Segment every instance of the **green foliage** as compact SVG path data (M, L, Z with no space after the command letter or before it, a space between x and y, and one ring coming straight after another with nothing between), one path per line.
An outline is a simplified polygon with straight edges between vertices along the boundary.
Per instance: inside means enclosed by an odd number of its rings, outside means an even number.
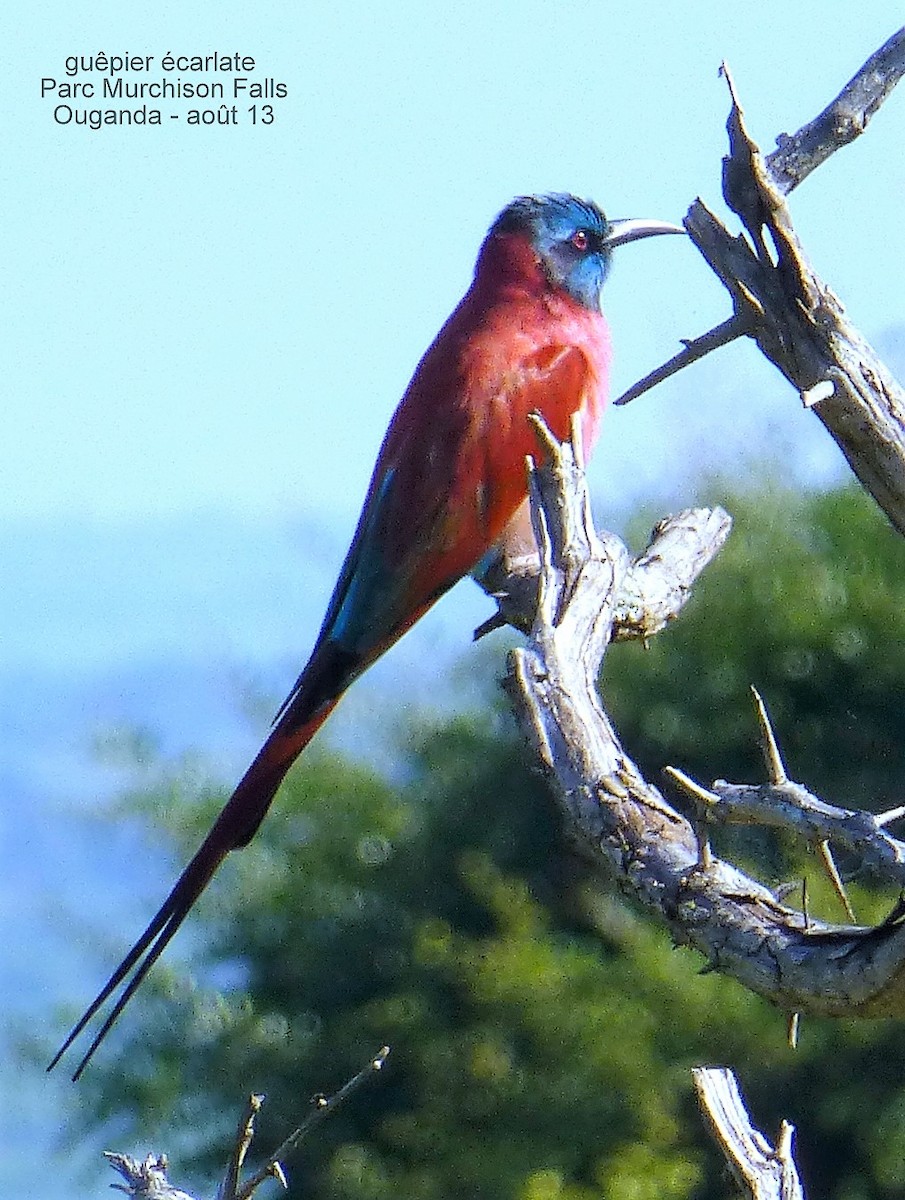
M272 1148L304 1115L308 1095L338 1087L385 1041L394 1048L387 1069L317 1131L289 1172L294 1194L341 1200L511 1198L515 1200L663 1200L725 1196L728 1191L693 1104L688 1068L699 1062L734 1066L761 1126L772 1134L782 1116L796 1122L809 1194L855 1200L902 1195L905 1148L905 1035L896 1024L805 1022L800 1050L787 1049L783 1017L730 981L700 972L700 962L619 901L594 891L560 845L550 798L505 716L489 711L419 731L408 746L401 789L323 749L301 760L254 844L227 865L203 907L202 983L163 968L123 1023L119 1053L102 1055L83 1081L86 1111L108 1120L111 1140L137 1136L195 1156L199 1171L217 1174L245 1092L266 1091L258 1142ZM896 683L905 676L905 551L854 489L806 501L779 494L732 499L737 531L676 627L655 639L649 652L621 646L610 654L604 687L623 737L652 774L669 761L703 777L761 778L747 684L757 682L769 701L792 772L831 798L881 804L901 801L900 749L905 739ZM206 828L223 795L203 794L195 804L169 791L183 815L175 835L185 850Z
M814 496L801 496L776 486L753 493L730 494L722 501L734 517L733 532L716 562L704 573L679 621L646 648L633 643L607 655L602 685L610 711L633 756L652 780L670 763L706 784L716 778L755 783L765 778L749 687L756 687L767 704L789 775L829 801L879 812L901 804L905 717L901 694L905 673L905 543L860 488L853 485ZM716 837L718 848L745 858L755 845L775 882L795 877L801 866L801 849L774 835L749 831ZM889 897L875 906L862 894L861 916L879 915ZM820 873L809 872L817 893L829 892Z
M905 664L905 545L859 488L851 486L816 496L802 496L779 489L728 496L724 501L734 519L734 531L715 564L704 573L686 610L668 633L651 640L649 651L635 644L607 656L604 690L618 729L628 732L633 754L650 771L669 762L703 778L762 780L763 770L753 724L749 685L755 685L768 703L790 775L801 778L825 798L881 809L900 802L902 753L905 746L905 709L900 700Z

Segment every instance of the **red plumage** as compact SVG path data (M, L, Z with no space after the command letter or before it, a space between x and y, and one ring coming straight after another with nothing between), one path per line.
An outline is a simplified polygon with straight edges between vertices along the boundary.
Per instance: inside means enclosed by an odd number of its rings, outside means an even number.
M599 290L605 274L609 243L644 234L616 236L597 207L566 196L522 198L502 212L481 248L473 284L422 359L384 438L357 529L312 655L277 718L270 735L158 913L67 1039L52 1067L119 985L129 980L76 1071L76 1079L229 850L248 844L289 768L329 715L347 686L409 628L452 585L475 568L484 555L505 536L527 494L525 458L538 448L528 414L539 411L558 439L569 437L573 415L579 414L586 453L596 439L605 397L610 350L607 328L599 308ZM666 232L668 228L649 225L646 232Z
M525 456L538 450L528 414L538 410L558 437L568 437L572 415L580 411L586 448L595 442L605 398L610 349L606 324L599 311L589 311L563 292L552 290L526 237L510 234L487 243L479 260L474 283L422 359L389 428L372 478L371 495L375 494L388 470L395 470L398 487L387 520L385 550L407 584L404 614L394 614L407 629L438 596L469 571L500 537L527 492Z

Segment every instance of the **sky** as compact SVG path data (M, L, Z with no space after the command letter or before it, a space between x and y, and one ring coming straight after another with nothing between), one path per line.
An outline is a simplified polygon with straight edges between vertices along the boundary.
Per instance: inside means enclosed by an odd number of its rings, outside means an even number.
M754 132L769 147L775 134L810 118L898 23L895 3L835 4L762 4L740 19L719 3L654 4L632 19L594 3L277 5L265 1L252 12L243 4L144 7L36 4L26 28L7 30L3 84L5 261L3 374L8 397L0 455L0 519L57 521L80 513L107 521L210 509L249 515L319 514L353 523L384 427L419 357L470 281L475 253L489 222L514 193L567 189L597 199L611 215L679 219L697 194L717 206L727 95L716 68L729 61ZM902 255L901 97L893 97L862 142L840 154L795 196L794 217L812 255L870 334L902 315L898 272L866 269ZM66 83L65 57L99 53L154 54L149 80L166 54L238 53L255 57L254 77L286 83L271 126L253 125L242 102L236 126L188 127L188 100L163 105L183 116L162 126L100 129L54 122L55 94L40 98L42 77ZM617 257L605 297L616 349L614 386L617 391L726 314L725 297L690 244L671 239L629 246ZM618 498L620 476L636 476L638 448L666 442L676 426L703 445L710 433L687 381L610 417L596 478ZM669 465L660 447L644 474ZM847 13L844 39L831 18Z
M142 706L147 675L210 659L223 687L232 667L305 652L351 531L385 426L419 358L469 283L478 245L495 214L517 193L564 190L595 198L609 214L679 220L697 195L722 214L719 189L728 102L719 64L728 61L752 131L765 148L815 115L902 20L893 0L763 0L758 6L650 1L634 16L630 6L578 0L465 3L175 3L138 7L68 0L0 16L0 211L4 230L0 300L0 537L6 586L0 593L0 676L22 721L15 753L50 774L41 698L22 683L51 677L70 724L60 735L72 745L85 734L85 713L154 721ZM653 493L671 504L699 499L714 471L742 477L759 458L772 457L793 479L817 484L842 477L841 461L816 419L750 344L733 345L607 419L589 474L600 511L624 512ZM792 196L792 215L808 253L867 337L891 345L905 336L904 93L892 96L861 140L833 157ZM613 392L618 392L728 314L727 298L689 242L670 237L618 250L603 298L614 341ZM252 80L285 84L285 97L236 101L236 124L189 125L190 99L146 101L165 112L162 126L86 127L56 108L138 107L140 101L59 99L59 84L103 80L99 71L66 76L67 56L153 55L152 69L123 79ZM164 56L251 55L253 71L162 71ZM39 1161L72 1094L60 1092L56 1119L35 1112L28 1146ZM103 664L138 682L85 698ZM24 1151L0 1182L20 1192L30 1176ZM445 615L464 654L471 625L451 606ZM66 1163L43 1194L62 1194L71 1183ZM250 108L270 103L274 121L252 123ZM15 829L1 794L0 834ZM43 808L22 816L42 835Z

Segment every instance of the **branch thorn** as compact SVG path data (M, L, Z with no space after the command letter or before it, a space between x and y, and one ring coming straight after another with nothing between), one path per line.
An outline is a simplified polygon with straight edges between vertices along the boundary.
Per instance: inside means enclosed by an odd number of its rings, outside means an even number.
M788 782L788 778L764 701L756 688L752 684L750 688L754 702L760 730L762 749L770 783L777 786Z
M847 895L843 882L836 866L828 840L822 839L816 846L836 894L842 905L850 922L854 924L856 920L855 915Z

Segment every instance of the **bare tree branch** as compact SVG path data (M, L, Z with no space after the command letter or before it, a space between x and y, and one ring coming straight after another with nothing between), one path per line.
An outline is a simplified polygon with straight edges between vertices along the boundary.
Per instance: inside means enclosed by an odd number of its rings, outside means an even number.
M608 534L610 547L622 562L618 591L613 600L610 640L647 639L676 619L688 599L695 579L722 547L731 529L731 518L722 508L689 509L663 519L652 531L647 549L633 561L618 539ZM540 602L541 563L538 554L521 556L513 563L502 549L486 568L478 581L497 604L499 612L475 631L475 638L506 624L530 633ZM548 452L556 457L561 449L539 417L535 427ZM589 504L582 515L581 528L594 531ZM529 471L529 487L537 489L539 476ZM535 529L538 541L548 535L542 524ZM579 437L579 426L573 423L573 446ZM576 477L583 477L583 468L575 462ZM548 496L550 503L560 503L555 493ZM535 494L535 511L540 499Z
M224 1178L217 1192L217 1200L249 1200L267 1179L275 1179L285 1191L288 1185L282 1162L297 1150L303 1139L347 1098L383 1067L390 1052L385 1045L362 1069L331 1096L318 1095L314 1098L312 1111L296 1130L286 1138L260 1169L243 1184L241 1180L241 1171L254 1137L254 1123L265 1097L257 1094L250 1095L241 1117ZM168 1162L166 1155L149 1155L141 1162L123 1154L106 1152L105 1157L126 1181L125 1185L115 1184L111 1186L141 1200L194 1200L189 1194L177 1188L167 1180Z
M701 1108L736 1180L751 1200L804 1200L804 1194L792 1156L793 1127L786 1122L782 1123L777 1146L774 1150L760 1131L754 1127L747 1112L733 1073L725 1068L695 1068L692 1073Z
M877 815L867 811L846 809L824 802L799 783L787 780L780 784L736 784L717 779L706 792L709 802L705 817L711 824L743 824L784 829L795 833L809 844L816 846L823 841L829 841L857 856L862 865L884 880L905 890L905 843L887 834L885 826L890 820L890 814ZM684 785L686 778L673 768L666 768L678 782ZM902 809L892 811L892 817L902 816Z
M125 1180L125 1184L112 1184L111 1188L121 1191L140 1200L193 1200L190 1196L167 1181L168 1161L166 1155L148 1155L141 1163L127 1155L111 1152L104 1152L104 1156L110 1164Z
M831 1015L900 1016L905 1009L905 924L896 915L877 927L825 924L782 904L768 888L712 854L696 829L643 776L624 750L601 702L596 683L632 567L626 547L611 534L597 535L591 526L585 481L568 446L551 446L549 463L532 474L532 494L541 550L539 603L529 645L511 653L509 685L522 726L550 778L570 841L603 877L662 919L677 942L702 952L711 967L732 976L785 1011ZM684 535L673 543L654 541L660 569L690 580L725 538L726 525L705 509L683 515ZM858 821L844 815L833 825L827 806L813 836L857 843ZM770 795L798 795L795 784L770 784ZM702 791L709 804L722 803L722 793ZM873 862L892 852L875 848Z
M905 533L905 394L863 337L849 322L840 301L813 271L796 236L784 196L817 165L859 133L905 71L905 30L898 31L862 68L824 113L792 137L783 136L779 149L766 161L749 135L729 74L725 71L733 99L728 125L730 155L724 160L723 189L727 204L741 219L748 236L736 236L698 199L690 208L684 224L696 246L730 293L734 314L720 326L691 344L706 350L727 340L726 331L741 331L754 338L762 352L780 370L833 436L858 478L900 532ZM700 355L681 355L647 377L622 398L635 396Z
M787 194L838 149L854 140L864 132L869 122L905 72L905 28L902 28L874 53L825 110L793 135L782 134L777 137L777 149L766 158L766 167L774 185L783 195Z
M335 1093L329 1097L323 1095L316 1097L314 1108L307 1118L284 1141L270 1157L264 1166L233 1194L220 1194L217 1200L248 1200L265 1180L272 1177L279 1179L285 1188L286 1183L281 1162L293 1154L306 1136L352 1094L356 1091L376 1073L382 1069L390 1052L389 1046L384 1046L356 1075L351 1078Z
M263 1094L252 1093L249 1097L244 1111L240 1120L232 1151L228 1163L226 1173L218 1191L218 1200L232 1200L238 1194L242 1168L254 1137L255 1120L264 1102L265 1098ZM279 1156L274 1154L273 1158L279 1166Z
M739 316L734 315L706 333L694 339L684 339L682 351L630 387L612 403L616 406L624 406L686 367L710 353L750 332Z
M840 301L813 271L795 234L787 206L745 128L744 116L734 96L729 122L730 154L724 165L724 192L728 205L741 216L751 240L732 236L700 200L693 204L684 222L693 241L730 293L736 318L744 323L762 351L786 377L833 436L857 476L900 532L905 532L905 395L865 340L849 322Z

